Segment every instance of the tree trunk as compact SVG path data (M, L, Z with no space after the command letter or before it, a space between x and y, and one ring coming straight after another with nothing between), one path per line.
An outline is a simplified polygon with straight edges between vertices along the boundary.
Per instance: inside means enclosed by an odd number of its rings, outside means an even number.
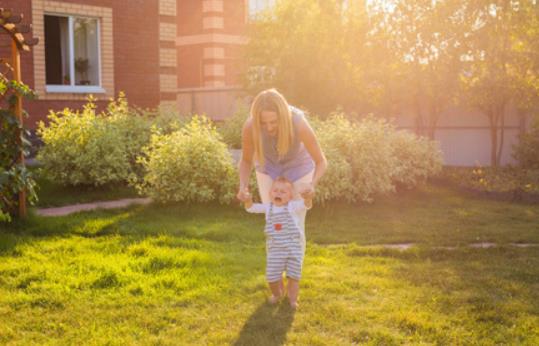
M505 113L503 105L498 111L498 118L500 121L500 137L498 150L497 155L497 163L496 167L499 167L501 164L501 160L504 142Z
M429 115L428 137L432 140L434 140L435 136L435 132L439 115L439 108L435 105L437 104L432 104L431 107Z
M526 131L526 118L527 112L521 108L518 108L517 113L518 111L519 125L519 136L522 136Z
M495 168L497 167L497 145L498 147L497 138L497 125L498 121L497 121L495 112L491 109L489 109L487 114L489 121L490 126L491 148L491 166Z
M418 136L422 136L424 133L424 127L423 116L422 114L420 101L418 95L416 95L414 99L415 103L416 113L415 121L416 133Z

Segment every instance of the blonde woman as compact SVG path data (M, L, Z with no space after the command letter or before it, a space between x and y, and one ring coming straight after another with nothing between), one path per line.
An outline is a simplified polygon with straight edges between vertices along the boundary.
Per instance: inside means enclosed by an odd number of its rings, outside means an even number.
M251 107L250 116L244 124L242 132L242 156L239 164L240 182L237 198L247 204L251 199L248 189L249 179L253 166L256 168L256 176L262 205L269 205L270 216L266 215L266 221L271 221L271 212L274 205L278 207L279 201L272 201L271 197L278 196L281 202L281 194L286 194L286 189L280 189L278 185L272 184L275 179L284 179L293 185L290 195L294 199L301 199L310 200L314 197L316 185L326 170L327 162L314 133L307 121L303 112L289 105L284 97L274 89L270 89L261 92L255 98ZM305 217L307 208L299 208L291 219L295 225L291 228L299 230L302 259L305 252L306 243L305 232ZM299 289L299 277L291 275L287 270L287 289L291 306L296 309ZM272 293L269 301L275 304L284 294L284 285L282 278L268 277L269 286ZM277 263L268 255L266 267L271 268ZM272 253L271 241L266 243L266 250L268 254ZM288 261L293 262L293 258L285 258L284 269L288 267ZM280 231L282 224L275 224L275 230ZM266 235L271 234L266 231Z
M273 180L281 175L294 183L295 199L299 199L301 193L311 198L314 197L316 186L326 169L327 162L314 133L307 121L302 111L289 105L284 97L276 89L269 89L259 93L254 99L250 111L250 116L245 123L242 130L242 155L239 165L240 184L237 196L240 201L245 201L248 194L249 177L254 166L256 170L256 175L261 201L267 204L270 200L269 193Z

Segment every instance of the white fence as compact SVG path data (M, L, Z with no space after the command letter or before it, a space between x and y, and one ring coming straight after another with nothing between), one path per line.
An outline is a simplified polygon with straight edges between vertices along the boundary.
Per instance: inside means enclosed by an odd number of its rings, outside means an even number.
M477 165L486 166L490 166L490 155L491 149L490 129L487 116L478 111L462 109L463 108L452 108L442 113L438 122L435 134L435 139L439 141L446 165L467 166L473 166ZM514 110L508 110L506 113L504 131L504 142L502 151L501 164L503 165L516 163L512 155L513 149L513 145L517 143L519 134L524 130L525 124L519 118ZM414 119L410 112L395 117L395 123L400 128L414 131Z

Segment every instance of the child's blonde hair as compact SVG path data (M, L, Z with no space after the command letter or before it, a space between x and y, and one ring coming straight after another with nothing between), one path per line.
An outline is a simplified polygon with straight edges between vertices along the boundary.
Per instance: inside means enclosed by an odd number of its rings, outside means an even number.
M252 104L250 112L252 119L252 132L254 147L255 158L262 167L265 163L263 151L262 137L261 132L261 115L263 111L267 111L276 112L278 119L277 142L277 150L280 158L284 157L292 145L294 134L292 122L292 115L288 104L284 96L275 89L268 89L259 93L255 98Z
M292 181L291 181L287 178L283 176L279 176L273 181L272 185L276 183L281 183L288 184L292 192L294 191L294 185Z

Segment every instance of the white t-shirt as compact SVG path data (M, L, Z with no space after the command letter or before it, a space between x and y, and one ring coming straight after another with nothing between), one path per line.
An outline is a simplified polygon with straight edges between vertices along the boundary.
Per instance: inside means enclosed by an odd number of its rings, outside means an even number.
M293 219L297 226L303 234L305 231L303 222L304 218L306 211L311 208L306 207L303 199L296 200L292 200L288 202L288 209ZM250 208L246 209L247 212L252 213L264 213L266 216L266 222L268 217L270 208L270 203L254 203ZM284 211L285 206L279 206L273 205L273 212L276 213Z

